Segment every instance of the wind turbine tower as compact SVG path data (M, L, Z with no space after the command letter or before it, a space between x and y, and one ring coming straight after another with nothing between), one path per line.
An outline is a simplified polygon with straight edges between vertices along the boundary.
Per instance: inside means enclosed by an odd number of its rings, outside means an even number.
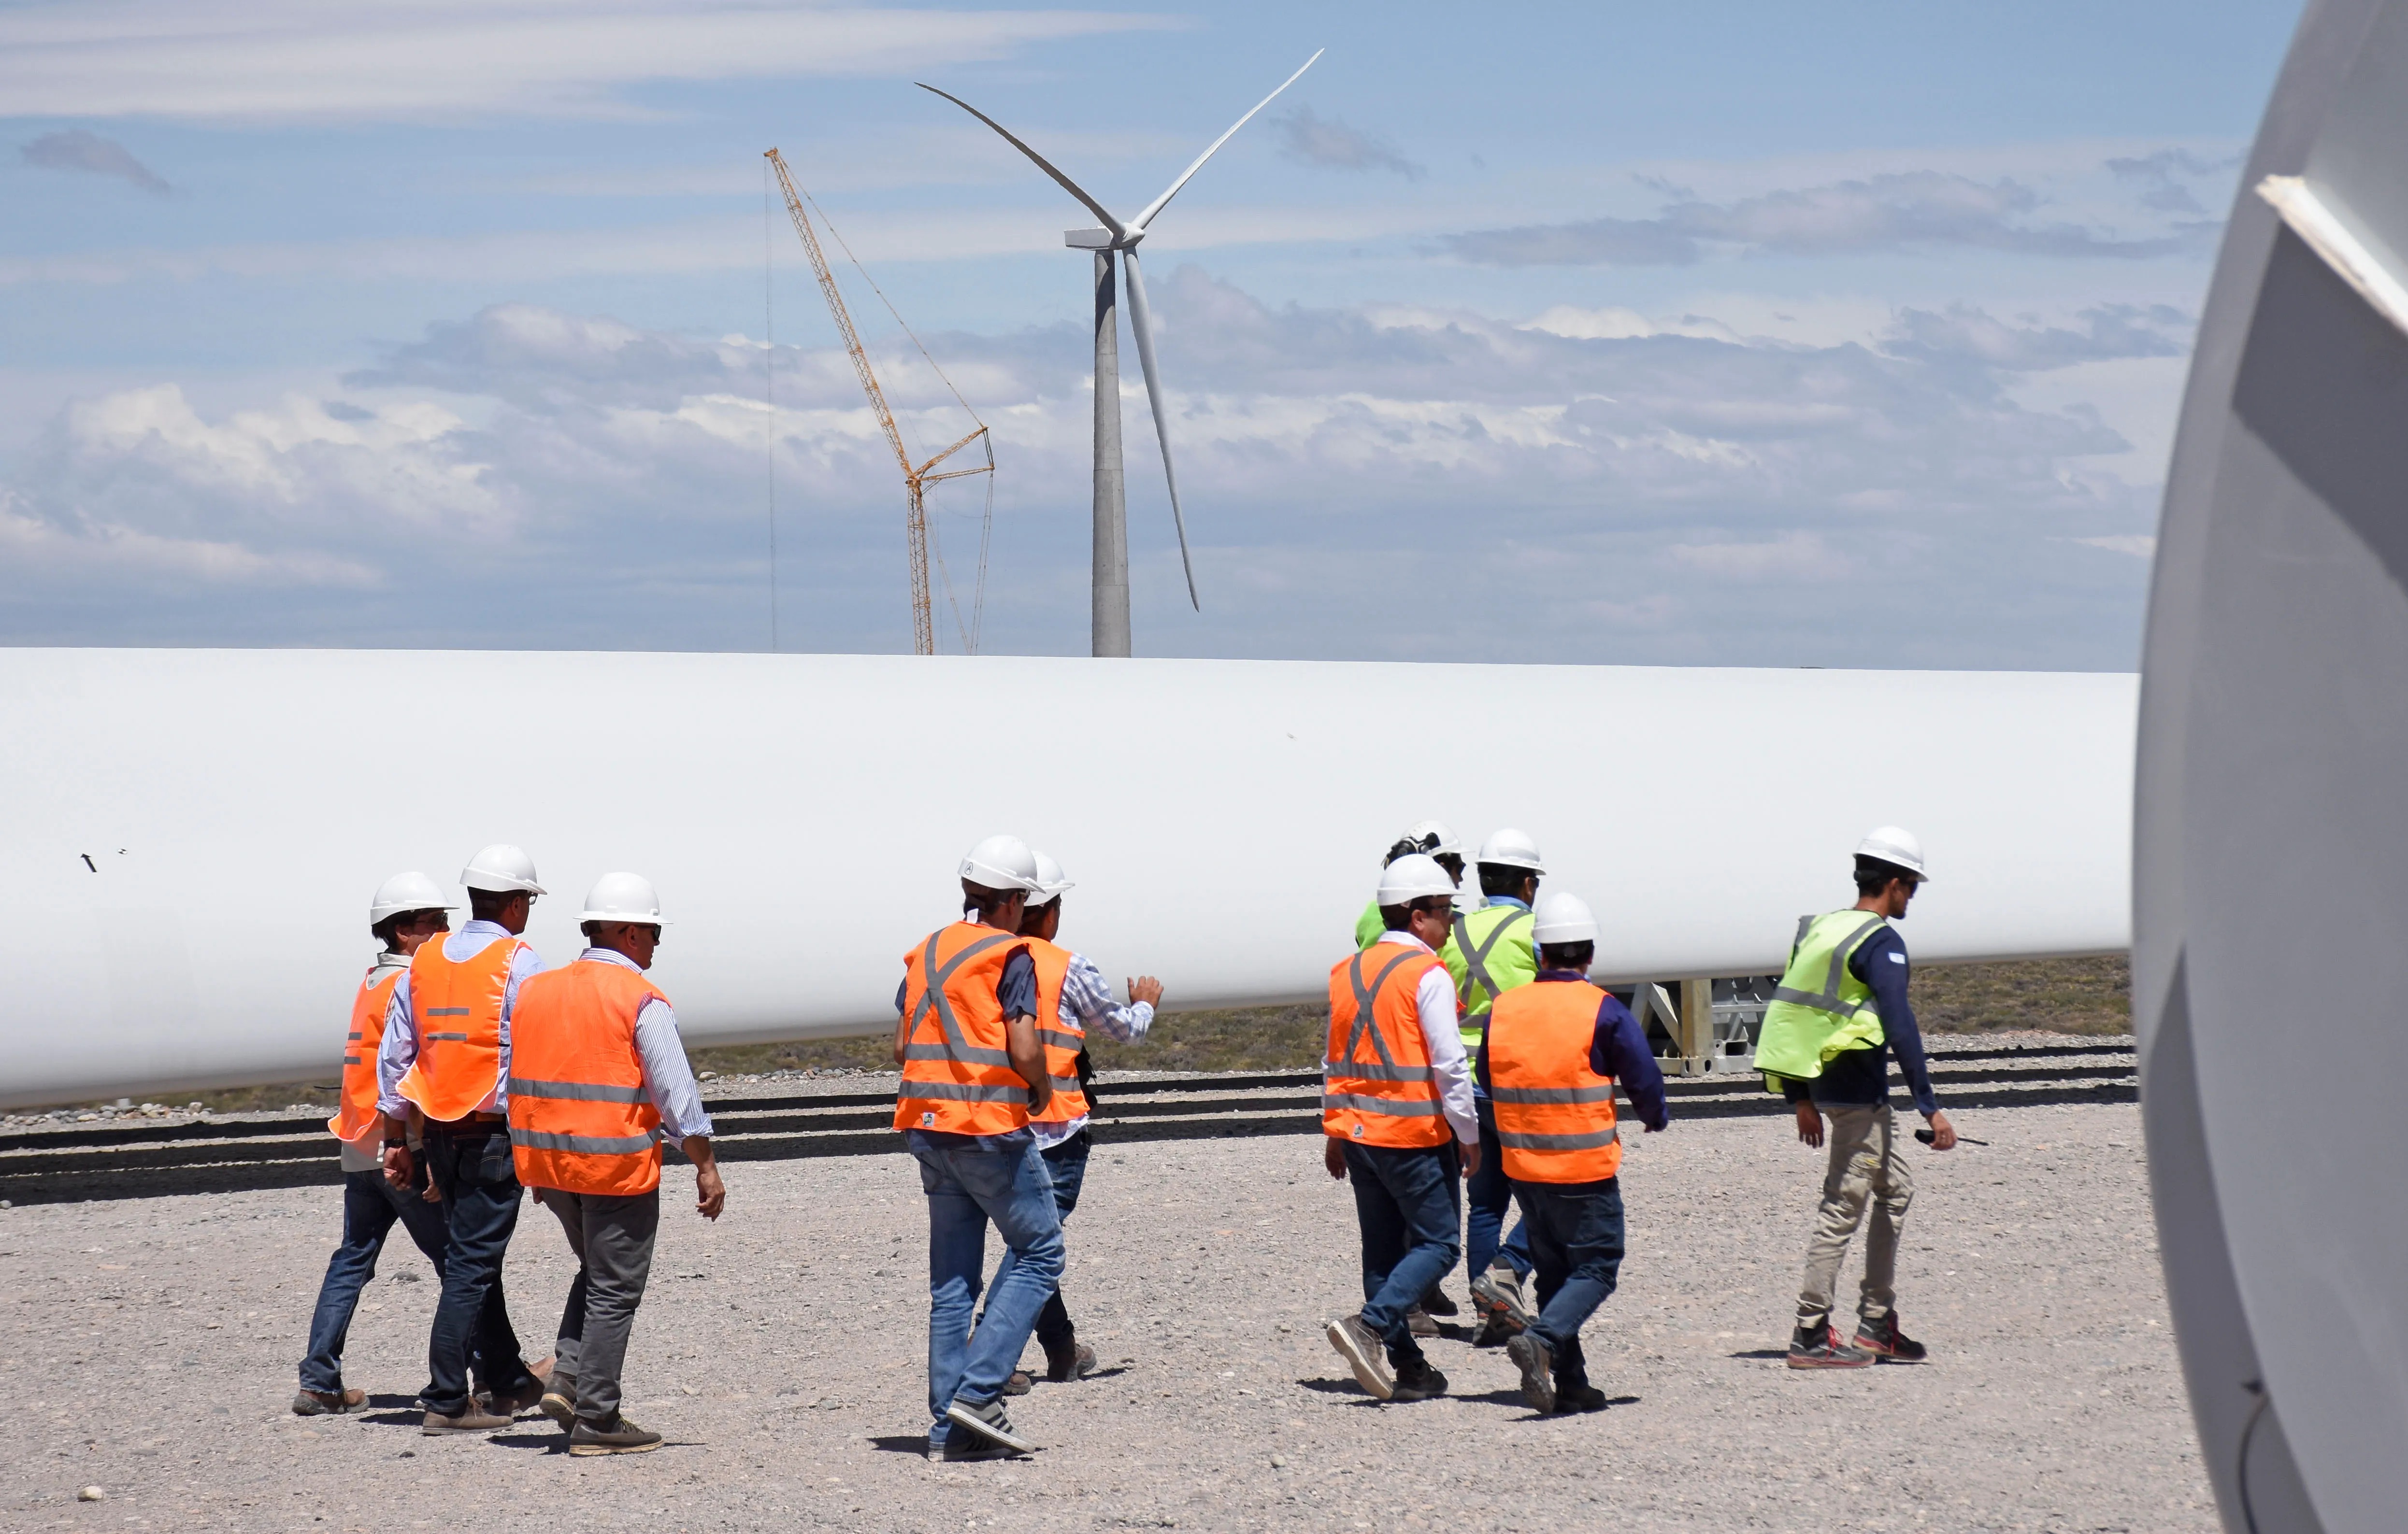
M1102 226L1066 231L1066 247L1094 251L1094 491L1092 653L1097 657L1129 657L1131 642L1119 384L1116 256L1125 263L1131 322L1163 461L1191 604L1200 610L1185 538L1148 307L1137 251L1153 220L1222 145L1313 64L1324 50L1317 50L1303 65L1202 151L1163 192L1125 222L1013 134L960 98L924 83L921 87L957 105L998 134L1095 215Z

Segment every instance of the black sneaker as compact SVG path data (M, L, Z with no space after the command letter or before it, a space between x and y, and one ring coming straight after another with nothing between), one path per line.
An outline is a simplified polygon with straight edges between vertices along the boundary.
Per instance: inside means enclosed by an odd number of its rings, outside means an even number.
M977 1406L958 1398L948 1406L947 1418L956 1428L965 1429L981 1440L999 1445L1016 1454L1025 1455L1033 1452L1034 1445L1017 1435L1013 1430L999 1399L983 1406ZM948 1445L961 1435L949 1432Z
M1512 1337L1506 1344L1508 1354L1520 1369L1523 1398L1528 1405L1541 1413L1552 1413L1556 1407L1557 1395L1551 1378L1551 1350L1536 1337L1526 1331Z
M1928 1360L1928 1350L1925 1344L1907 1337L1899 1328L1896 1312L1892 1313L1877 1321L1859 1321L1853 1345L1879 1360L1902 1363L1919 1363Z
M1447 1392L1448 1383L1444 1374L1424 1360L1397 1367L1395 1384L1389 1399L1396 1401L1416 1401L1442 1396Z
M1571 1414L1603 1411L1607 1405L1607 1399L1602 1390L1584 1385L1556 1387L1555 1414Z
M1499 1313L1490 1312L1471 1337L1470 1345L1476 1349L1503 1347L1517 1331L1509 1319Z
M1443 1290L1440 1285L1434 1285L1422 1298L1420 1308L1434 1316L1453 1317L1459 1314L1458 1306Z
M1861 1348L1842 1342L1835 1328L1827 1321L1816 1327L1800 1327L1794 1332L1785 1364L1792 1369L1857 1368L1868 1366L1873 1361L1873 1355Z

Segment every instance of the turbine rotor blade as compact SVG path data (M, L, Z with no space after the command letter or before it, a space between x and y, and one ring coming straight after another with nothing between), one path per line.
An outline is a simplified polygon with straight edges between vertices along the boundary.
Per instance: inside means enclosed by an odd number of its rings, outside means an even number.
M1318 50L1304 64L1235 123L1200 154L1173 183L1128 223L1128 232L1141 236L1153 220L1220 147L1312 65L1326 50Z
M1026 144L995 121L959 98L930 85L916 81L919 87L952 102L991 128L1025 156L1090 210L1118 240L1126 238L1132 232L1087 192Z
M1165 402L1158 377L1149 307L1134 248L1122 251L1127 280L1129 311L1149 401L1160 447L1187 585L1195 611L1200 611L1183 525L1170 448L1168 439Z

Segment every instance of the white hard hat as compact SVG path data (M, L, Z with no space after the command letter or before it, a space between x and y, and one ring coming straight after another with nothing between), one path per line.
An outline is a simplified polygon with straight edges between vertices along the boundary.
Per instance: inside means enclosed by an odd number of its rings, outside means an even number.
M1868 832L1856 849L1856 856L1873 858L1905 870L1918 882L1927 882L1928 878L1919 841L1906 830L1894 826L1884 826Z
M1424 854L1434 857L1444 855L1462 857L1469 850L1453 831L1442 822L1435 819L1425 819L1412 824L1399 840L1412 843Z
M530 857L518 846L497 843L482 849L470 860L460 878L463 885L469 889L501 893L521 892L540 896L547 893L537 881L535 867Z
M1412 854L1398 858L1383 870L1377 889L1376 903L1383 907L1404 905L1417 899L1440 896L1452 897L1457 892L1454 879L1427 854Z
M1532 933L1534 941L1541 945L1559 945L1596 941L1599 933L1598 926L1589 907L1578 897L1569 893L1556 892L1549 894L1540 901L1535 908Z
M1050 903L1074 886L1072 881L1068 880L1060 864L1050 856L1040 851L1032 851L1041 892L1032 897L1029 903L1040 905Z
M1023 890L1034 894L1044 892L1036 856L1020 838L1009 835L995 835L982 841L960 861L959 878L990 888L1004 890Z
M374 927L397 915L423 910L453 910L457 905L446 901L441 890L427 875L417 872L406 872L392 876L380 887L373 899L369 917L369 926Z
M661 916L657 893L650 880L634 873L615 872L603 874L589 890L578 919L581 922L617 921L659 927L666 925Z
M1540 853L1534 841L1525 832L1510 828L1495 831L1482 846L1476 860L1483 865L1496 865L1521 868L1534 874L1544 874Z

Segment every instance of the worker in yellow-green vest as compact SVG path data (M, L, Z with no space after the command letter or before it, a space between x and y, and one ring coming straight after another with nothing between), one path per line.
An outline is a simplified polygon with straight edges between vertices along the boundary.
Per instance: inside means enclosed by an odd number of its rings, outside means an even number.
M1914 1189L1888 1101L1887 1057L1894 1053L1917 1108L1928 1122L1933 1150L1953 1149L1956 1133L1934 1099L1916 1022L1908 1001L1909 971L1906 949L1895 928L1928 875L1920 843L1901 828L1882 827L1866 835L1856 852L1855 877L1859 898L1852 907L1801 919L1789 961L1764 1017L1757 1043L1756 1064L1795 1106L1798 1138L1811 1147L1830 1143L1820 1205L1812 1235L1787 1363L1793 1369L1856 1368L1876 1361L1922 1362L1928 1350L1899 1329L1894 1285L1899 1244ZM1840 1266L1870 1203L1872 1211L1855 1340L1844 1343L1829 1320Z
M1465 845L1449 827L1434 818L1418 821L1391 845L1381 861L1383 870L1399 858L1417 853L1431 857L1458 887L1455 908L1461 913L1478 908L1479 901L1459 889L1465 869ZM1375 901L1365 907L1355 929L1356 948L1361 951L1380 940L1387 927ZM1452 939L1439 953L1460 990L1463 973L1460 956Z
M1477 864L1484 905L1469 914L1457 912L1452 923L1452 946L1461 954L1456 973L1463 1011L1459 1025L1467 1054L1478 1058L1492 1006L1500 994L1533 981L1540 966L1533 938L1533 906L1544 867L1535 841L1519 830L1504 829L1491 834L1480 848ZM1517 1221L1509 1236L1503 1229L1514 1197L1498 1142L1496 1116L1484 1085L1474 1079L1474 1096L1482 1140L1482 1167L1467 1183L1468 1223L1466 1255L1472 1303L1483 1320L1473 1338L1473 1346L1501 1346L1534 1319L1522 1290L1532 1266L1526 1222Z

